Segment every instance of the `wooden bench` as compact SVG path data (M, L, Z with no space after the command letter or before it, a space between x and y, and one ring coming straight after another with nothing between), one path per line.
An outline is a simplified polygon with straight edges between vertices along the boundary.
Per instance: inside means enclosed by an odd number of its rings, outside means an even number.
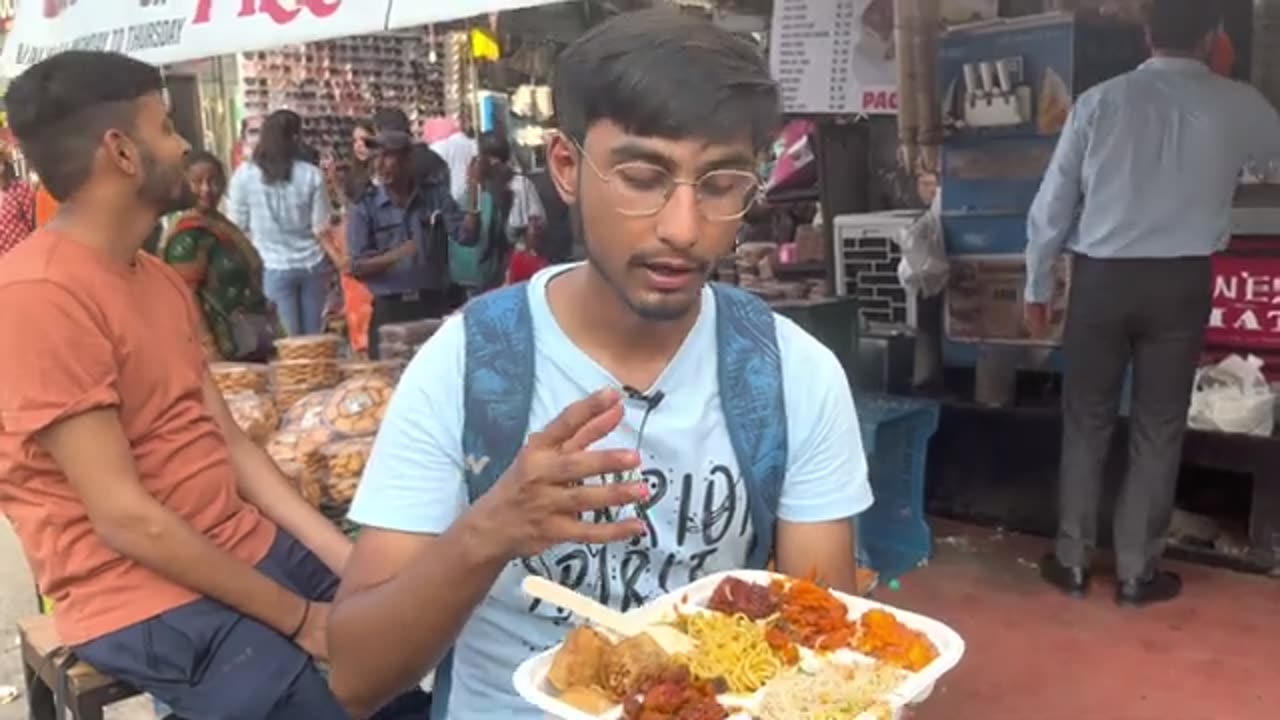
M23 619L18 622L29 716L33 720L54 720L58 719L56 691L60 686L65 688L66 698L60 698L74 720L102 720L105 706L139 694L135 688L102 674L87 664L76 660L68 650L63 647L56 632L52 616L40 615Z

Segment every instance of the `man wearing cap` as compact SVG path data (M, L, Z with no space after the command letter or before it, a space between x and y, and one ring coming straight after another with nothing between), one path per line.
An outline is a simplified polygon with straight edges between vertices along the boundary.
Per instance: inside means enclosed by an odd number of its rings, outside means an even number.
M347 226L347 243L351 258L351 274L367 285L374 296L373 315L369 330L370 357L378 358L378 330L384 324L440 317L449 310L450 286L447 257L449 240L465 242L465 238L473 229L467 227L463 214L450 194L447 180L426 183L413 175L410 158L413 139L407 132L397 129L382 129L366 143L374 153L373 169L380 182L369 186L351 209Z

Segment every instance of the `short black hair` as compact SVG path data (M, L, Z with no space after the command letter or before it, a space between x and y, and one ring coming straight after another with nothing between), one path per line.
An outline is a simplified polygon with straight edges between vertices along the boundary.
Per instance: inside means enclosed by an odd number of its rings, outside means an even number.
M104 133L111 129L132 132L138 108L133 104L141 98L164 90L163 76L156 67L120 54L95 51L71 50L54 55L30 67L13 80L4 96L9 123L24 155L51 195L61 203L80 190L92 174L95 153Z
M492 131L486 131L480 135L477 141L477 152L482 155L494 158L505 164L511 161L511 148L509 142L502 134Z
M407 114L400 108L383 108L376 111L372 119L372 124L375 132L386 130L399 131L412 134L410 121Z
M1180 52L1192 52L1207 35L1219 28L1222 20L1222 8L1211 0L1151 0L1148 9L1147 25L1153 49Z
M205 164L210 165L215 168L221 177L226 178L226 170L221 160L214 154L206 150L193 150L187 157L186 165L188 169Z
M757 151L764 149L772 140L781 120L779 92L763 56L752 44L705 20L668 7L620 14L581 36L559 56L553 83L553 104L560 129L582 143L590 126L601 120L613 121L631 134L669 139L695 138L727 143L747 136Z

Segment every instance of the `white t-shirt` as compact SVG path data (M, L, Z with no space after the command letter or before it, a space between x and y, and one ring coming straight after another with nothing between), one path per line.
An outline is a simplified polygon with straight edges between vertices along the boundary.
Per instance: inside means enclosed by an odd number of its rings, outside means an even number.
M521 661L562 641L571 621L560 609L530 601L519 588L527 573L542 574L624 612L707 574L744 567L753 531L746 495L722 413L717 381L715 303L712 291L706 288L699 319L675 356L648 392L663 390L665 398L648 419L642 449L642 475L650 483L649 534L628 543L603 546L561 545L533 559L512 561L465 627L455 647L450 716L455 719L542 720L542 714L515 694L510 676ZM409 364L392 399L349 516L359 524L406 532L438 534L446 530L467 506L462 447L465 328L460 316L447 321ZM789 454L778 514L786 522L822 522L852 517L868 508L872 501L858 423L845 372L831 352L787 318L775 318L782 362ZM540 271L529 284L537 369L529 428L541 429L570 404L603 387L621 384L571 342L551 313L545 296L549 279L573 266L559 266ZM633 447L645 405L628 401L623 423L596 447Z
M469 165L478 152L476 141L459 132L448 137L430 144L430 149L437 153L446 163L449 167L451 192L455 199L461 203L466 191Z
M512 195L512 205L508 218L508 229L512 231L522 230L528 228L533 218L546 219L546 213L536 188L530 178L523 174L517 174L512 177L509 185Z

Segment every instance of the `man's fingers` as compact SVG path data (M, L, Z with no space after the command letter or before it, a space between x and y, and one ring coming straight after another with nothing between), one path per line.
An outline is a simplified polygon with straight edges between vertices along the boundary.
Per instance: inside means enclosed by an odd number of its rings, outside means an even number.
M592 523L566 519L563 524L555 528L555 534L559 542L599 545L625 541L645 534L646 530L643 522L637 519L630 519L613 523Z
M624 413L623 404L619 402L600 414L594 417L578 430L576 434L561 446L562 450L568 452L575 452L584 450L608 435L617 428L623 417Z
M593 419L621 403L621 395L616 389L608 388L597 391L584 399L570 405L540 432L530 435L528 446L551 449L557 449L572 438Z
M638 454L631 450L596 450L557 455L550 460L550 466L540 475L559 482L574 482L600 476L609 476L615 474L627 473L637 468L640 463Z
M610 483L602 485L585 485L568 488L564 496L563 509L566 513L575 515L595 511L626 506L646 500L648 496L647 484L641 483Z

